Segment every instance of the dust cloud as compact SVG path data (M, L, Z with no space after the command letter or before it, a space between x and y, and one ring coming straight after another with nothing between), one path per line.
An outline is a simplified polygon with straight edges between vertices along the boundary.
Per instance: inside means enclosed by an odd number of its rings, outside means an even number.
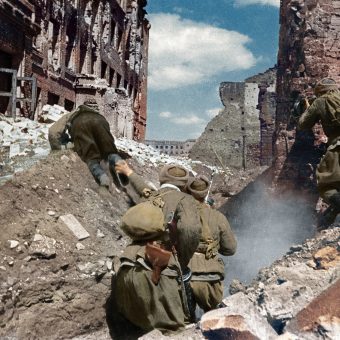
M232 228L236 235L238 243L237 253L231 257L224 257L226 268L225 294L228 295L229 283L236 278L247 285L256 275L261 268L268 266L287 252L292 245L302 243L305 239L314 235L315 229L314 210L303 199L292 195L286 195L283 197L276 197L269 193L264 184L260 183L256 183L249 192L241 197L229 220Z

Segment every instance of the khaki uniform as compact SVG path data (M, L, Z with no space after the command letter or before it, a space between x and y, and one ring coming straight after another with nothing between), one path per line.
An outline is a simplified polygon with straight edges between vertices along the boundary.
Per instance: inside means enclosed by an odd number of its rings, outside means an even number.
M152 270L145 256L145 242L135 242L127 246L121 258L121 266L117 274L115 294L118 311L126 317L129 321L145 330L158 329L164 332L170 332L182 330L187 320L183 307L181 286L177 279L179 268L185 269L198 245L201 233L201 227L196 202L193 197L171 188L164 188L159 190L165 203L163 209L164 216L175 210L178 218L177 227L177 249L180 266L172 254L168 266L162 271L159 283L155 285L151 279ZM140 176L133 174L129 178L131 184L140 195L147 186ZM164 243L169 242L167 231L157 241Z
M199 203L202 227L202 233L200 242L198 248L190 261L189 266L192 272L191 285L195 299L200 308L206 311L216 308L218 304L222 301L223 295L223 284L225 269L223 261L218 255L218 253L227 256L233 255L236 250L236 240L228 222L224 215L206 204Z
M340 99L340 91L333 91L325 94L316 99L308 109L303 114L300 118L298 124L298 128L303 129L311 129L320 119L324 131L328 139L328 148L326 153L321 160L317 168L316 172L318 189L321 197L328 201L329 196L340 189L340 123L335 123L334 119L327 108L326 102L329 98L333 98L339 101Z
M103 159L107 159L108 155L117 153L117 151L112 134L111 134L109 125L106 119L95 110L85 105L81 105L74 111L64 115L49 128L49 140L52 150L56 150L61 149L63 136L68 131L74 144L74 149L83 161L88 164L91 161L99 161Z

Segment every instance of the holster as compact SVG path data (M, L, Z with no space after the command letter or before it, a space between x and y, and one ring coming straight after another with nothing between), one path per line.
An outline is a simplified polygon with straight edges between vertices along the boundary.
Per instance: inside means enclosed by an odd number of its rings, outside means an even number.
M153 269L151 278L153 283L156 285L159 283L161 272L167 267L172 253L171 252L161 248L159 245L151 243L147 243L145 247L145 252L146 258L149 262L152 268Z

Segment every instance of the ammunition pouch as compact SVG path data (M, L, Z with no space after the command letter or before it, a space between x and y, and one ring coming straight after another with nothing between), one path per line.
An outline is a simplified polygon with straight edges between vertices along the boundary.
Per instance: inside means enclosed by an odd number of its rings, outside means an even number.
M220 242L212 240L208 240L205 242L200 242L196 251L196 252L201 253L205 255L206 259L210 259L216 256L217 256L219 243Z
M161 248L161 246L157 244L151 243L147 243L145 247L145 256L152 268L152 274L151 279L152 281L156 286L159 282L161 273L168 265L170 258L172 254L171 252Z

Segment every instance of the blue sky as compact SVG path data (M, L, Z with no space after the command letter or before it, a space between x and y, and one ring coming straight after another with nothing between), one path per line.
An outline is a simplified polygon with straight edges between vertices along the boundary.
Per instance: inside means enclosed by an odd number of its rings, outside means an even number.
M218 92L219 84L224 81L242 81L246 78L273 67L277 58L279 21L279 0L148 0L147 11L151 23L149 57L147 139L157 139L182 140L199 137L206 125L222 107Z

